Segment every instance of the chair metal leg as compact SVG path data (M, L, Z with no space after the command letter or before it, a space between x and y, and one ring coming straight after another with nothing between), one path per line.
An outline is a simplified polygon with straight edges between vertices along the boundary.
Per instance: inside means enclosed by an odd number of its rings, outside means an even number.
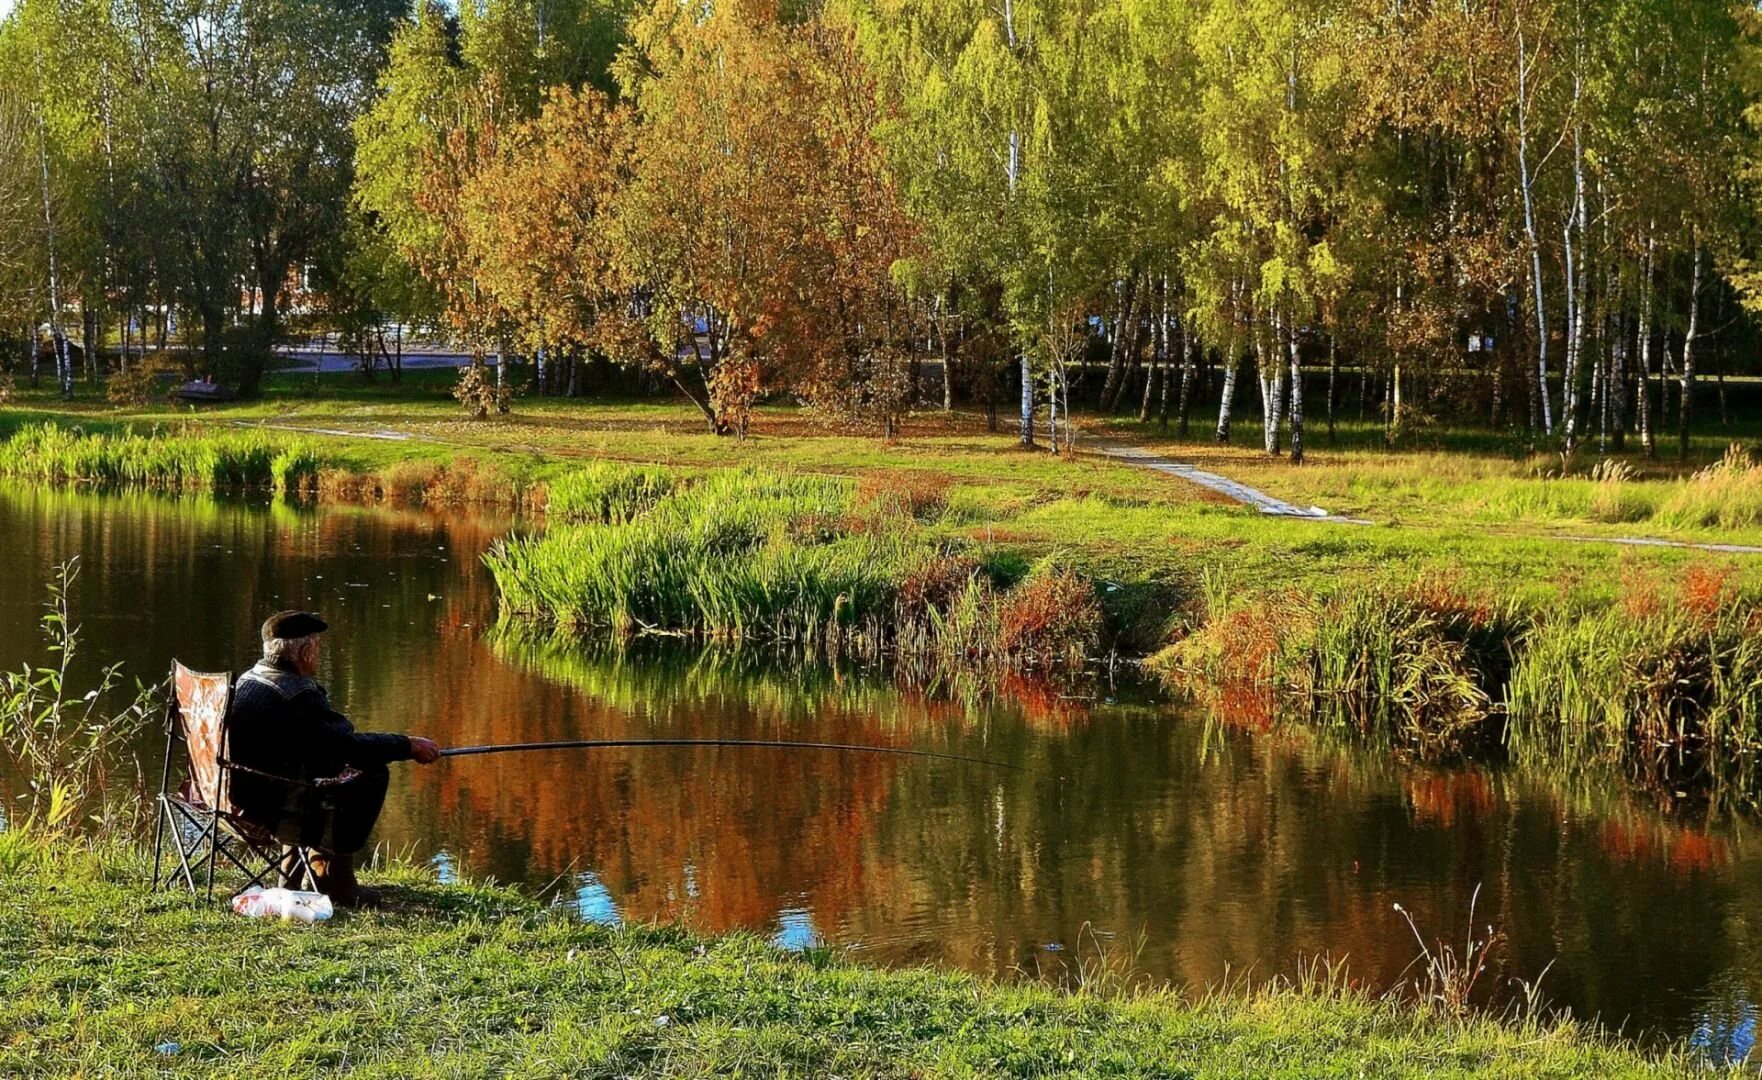
M158 892L161 880L162 850L166 815L170 812L165 805L165 798L162 793L157 800L155 819L156 823L154 838L154 866L151 891Z
M213 901L216 867L219 845L219 824L217 816L211 822L209 826L209 844L206 892L206 900Z
M200 835L188 850L184 847L182 837L182 828L175 814L183 812L172 806L168 801L165 805L167 821L172 831L174 850L178 853L179 866L186 882L189 892L193 895L197 890L194 873L189 857L199 846L201 842ZM192 817L191 823L196 824Z

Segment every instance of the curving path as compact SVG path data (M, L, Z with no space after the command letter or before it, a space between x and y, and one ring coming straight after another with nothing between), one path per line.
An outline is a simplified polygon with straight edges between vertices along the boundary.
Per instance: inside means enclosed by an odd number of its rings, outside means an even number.
M1257 489L1221 475L1170 459L1137 447L1108 443L1098 443L1095 449L1102 455L1134 465L1183 479L1221 494L1239 503L1253 507L1268 515L1295 517L1341 524L1372 524L1366 520L1331 514L1319 506L1300 507L1276 498Z
M1132 446L1110 443L1094 443L1096 451L1104 456L1191 482L1266 514L1342 524L1367 525L1375 523L1368 520L1332 514L1317 505L1304 508L1278 499L1254 488L1223 476ZM1594 543L1693 550L1724 554L1762 555L1762 546L1682 541L1643 537L1601 537L1552 533L1552 539L1572 543Z

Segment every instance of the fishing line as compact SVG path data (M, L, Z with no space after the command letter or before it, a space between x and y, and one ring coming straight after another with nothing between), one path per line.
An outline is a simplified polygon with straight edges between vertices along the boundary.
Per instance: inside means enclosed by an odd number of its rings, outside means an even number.
M1013 771L1023 771L1022 767L995 760L922 750L871 745L821 742L700 738L662 738L658 739L629 739L583 740L483 745L442 749L441 757L477 756L487 754L557 750L641 747L695 746L800 749L901 755L983 765Z

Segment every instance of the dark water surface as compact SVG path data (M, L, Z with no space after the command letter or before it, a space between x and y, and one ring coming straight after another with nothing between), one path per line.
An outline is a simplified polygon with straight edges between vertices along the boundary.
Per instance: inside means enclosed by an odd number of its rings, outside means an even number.
M877 743L1007 760L1023 772L888 756L691 748L480 757L398 768L378 841L453 869L553 890L593 920L679 920L705 930L750 929L789 945L835 944L877 963L931 961L989 974L1065 978L1100 956L1148 977L1191 985L1295 973L1302 958L1327 953L1376 988L1397 983L1418 949L1394 905L1407 907L1427 935L1462 941L1476 884L1482 886L1477 918L1509 935L1489 988L1541 974L1550 1001L1648 1035L1692 1038L1720 1052L1748 1050L1762 971L1762 846L1750 822L1693 823L1622 796L1492 769L1424 770L1299 734L1248 732L1105 681L1072 694L1020 683L983 706L898 687L863 673L644 649L621 656L513 645L493 635L494 592L477 556L510 523L463 515L0 488L0 665L41 659L35 621L54 564L77 553L85 568L73 594L89 654L157 678L174 654L197 668L238 670L252 662L258 622L274 608L311 606L333 621L322 677L361 727L426 733L448 744L643 736L772 738Z

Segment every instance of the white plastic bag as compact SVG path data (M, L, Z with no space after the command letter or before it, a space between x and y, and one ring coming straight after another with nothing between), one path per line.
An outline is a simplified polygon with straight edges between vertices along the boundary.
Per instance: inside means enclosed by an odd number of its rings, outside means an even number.
M234 897L232 903L235 911L249 918L278 918L290 922L312 923L329 919L335 914L330 898L322 893L310 891L296 891L278 887L265 890L257 885Z

